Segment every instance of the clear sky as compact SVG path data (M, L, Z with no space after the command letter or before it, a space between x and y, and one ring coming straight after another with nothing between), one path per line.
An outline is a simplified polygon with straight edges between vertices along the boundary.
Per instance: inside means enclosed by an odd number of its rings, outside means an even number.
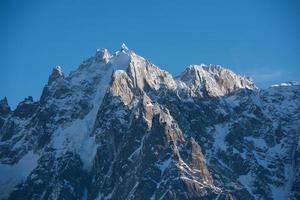
M41 1L36 0L0 0L0 98L7 96L11 106L15 107L17 103L29 95L33 96L35 100L39 99L42 89L53 67L58 64L62 66L65 74L77 68L81 61L94 54L97 48L104 47L113 52L118 50L122 42L126 43L129 48L148 59L159 67L177 75L189 64L220 64L242 75L251 76L259 87L264 88L272 84L283 82L289 80L300 80L300 1L295 0L172 0L124 1L58 0Z

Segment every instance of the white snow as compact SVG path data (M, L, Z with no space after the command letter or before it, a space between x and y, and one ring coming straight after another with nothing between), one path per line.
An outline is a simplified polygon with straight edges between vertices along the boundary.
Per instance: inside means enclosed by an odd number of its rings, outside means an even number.
M268 147L264 139L260 138L255 138L252 136L247 136L249 137L245 137L243 138L254 143L255 146L261 149L266 149Z
M37 165L37 162L39 157L38 155L31 152L29 152L16 164L12 165L4 164L0 164L0 191L1 191L0 195L0 199L5 199L17 184L24 180Z
M144 144L144 140L146 136L144 135L141 140L140 146L128 157L128 160L132 161L134 160L132 160L135 155L140 153Z
M121 51L116 52L112 58L111 57L110 63L112 64L112 68L115 70L121 70L127 68L129 64L132 57L132 55L134 55L135 54L131 51L125 46L127 48L123 48L123 45Z
M211 131L212 135L213 133L214 139L214 147L218 147L217 148L222 150L226 150L225 138L229 131L228 128L228 124L218 124L216 125L215 125Z
M129 193L127 197L126 196L126 200L129 199L134 199L134 196L133 196L135 192L137 187L138 187L139 183L140 182L136 182L136 183Z
M64 128L66 129L61 128L57 130L53 139L53 145L57 150L58 153L62 153L62 154L68 150L72 150L74 149L80 156L84 164L85 169L89 169L92 163L92 159L93 159L96 152L97 147L95 143L94 138L89 136L90 130L89 131L90 124L88 124L89 120L85 119L87 120L78 120L74 121L70 127Z
M169 157L168 159L158 164L156 164L160 170L161 171L161 175L163 175L165 171L169 166L172 161L171 157L170 159Z
M60 127L54 135L53 142L53 146L57 149L62 153L66 151L66 150L70 150L74 149L79 154L81 158L84 163L84 166L87 170L91 166L93 158L96 152L97 147L95 143L94 138L90 136L93 126L95 122L98 110L103 98L106 91L106 87L107 87L111 77L103 76L100 82L95 95L93 102L93 109L82 119L78 119L74 121L67 127ZM108 70L111 72L113 70Z
M57 65L55 68L55 70L60 74L58 75L63 76L63 71L61 67L62 66Z
M95 141L94 137L91 136L99 108L102 102L104 96L111 80L111 76L114 70L124 70L129 64L131 57L132 52L128 48L118 52L110 58L108 65L105 65L97 63L93 63L89 66L85 67L80 70L73 72L70 76L70 83L72 86L81 87L83 81L88 81L89 83L96 84L93 82L95 77L101 78L100 82L95 85L96 92L91 96L91 100L93 108L83 119L77 119L68 124L62 124L57 130L54 134L52 142L54 148L57 149L57 152L62 154L67 151L74 151L79 154L84 164L84 167L87 171L92 166L92 162L97 150L97 145ZM80 90L76 94L70 97L67 100L71 102L73 98L79 98L85 95ZM55 102L58 106L66 104L66 99L62 99L64 100ZM109 65L109 68L105 67ZM123 113L119 113L120 115Z
M271 187L272 195L273 199L276 200L289 199L290 191L291 190L285 190L288 188L282 187L276 187L273 185L269 186Z
M288 81L283 83L277 84L275 84L270 87L286 87L291 86L298 85L300 84L296 81Z
M246 188L249 193L253 195L252 191L251 187L252 189L252 178L253 180L252 176L253 177L249 172L247 175L243 175L238 178L238 179L242 185Z
M121 50L129 50L125 43L122 43L121 48Z

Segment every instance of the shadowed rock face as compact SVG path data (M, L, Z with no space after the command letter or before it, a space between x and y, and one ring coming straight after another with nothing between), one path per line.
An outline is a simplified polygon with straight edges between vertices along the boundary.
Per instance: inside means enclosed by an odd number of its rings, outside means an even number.
M0 130L6 120L6 118L9 114L11 111L10 107L9 107L7 98L5 97L4 99L0 100Z
M181 75L174 77L122 45L121 50L112 55L105 49L98 49L96 54L82 63L77 70L64 78L61 68L55 68L50 76L39 101L35 102L30 98L25 99L14 111L10 111L6 100L0 101L0 115L2 122L0 137L0 176L0 199L163 199L299 199L300 97L300 86L296 84L280 85L264 90L259 90L250 79L235 74L231 71L218 66L193 65L188 67Z
M4 115L2 116L9 114L11 111L10 107L9 107L7 98L5 97L4 99L0 100L0 111L1 115Z

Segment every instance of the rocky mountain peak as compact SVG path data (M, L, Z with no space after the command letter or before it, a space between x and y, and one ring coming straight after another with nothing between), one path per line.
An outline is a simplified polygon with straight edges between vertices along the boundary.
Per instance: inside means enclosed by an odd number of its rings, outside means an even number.
M145 93L150 90L157 91L162 88L176 89L176 83L171 74L165 71L160 69L156 66L147 60L131 51L127 52L121 52L121 55L129 60L119 58L118 60L125 60L127 64L126 69L121 70L117 70L113 73L111 86L110 89L113 95L121 97L123 102L128 106L133 100L134 94L136 93L138 94Z
M105 63L109 63L108 62L111 57L111 56L108 50L104 48L99 48L101 49L97 49L96 52L95 59L96 57L96 62L99 62L104 61Z
M133 55L129 66L127 70L128 74L131 78L133 82L134 86L139 87L137 88L144 89L145 87L149 87L154 89L157 90L162 87L165 87L172 88L176 87L176 84L171 74L165 71L158 68L158 67L151 63L147 60L137 55Z
M129 49L125 43L122 43L121 48L120 50L123 51L129 51Z
M7 97L4 97L4 98L0 100L0 115L6 115L11 111L10 107L8 103Z
M255 89L256 87L250 78L240 76L225 68L219 65L208 65L203 64L199 65L192 65L188 66L186 70L179 76L176 78L183 82L190 87L193 92L207 94L211 96L222 96L239 89L247 88L248 89Z
M49 77L48 81L48 85L49 85L54 81L59 78L64 78L64 74L62 70L61 66L57 65L57 66L53 68L51 75Z
M29 96L24 99L24 100L20 102L14 111L13 116L17 116L23 118L25 118L33 115L38 106L38 103L33 101L33 100L32 96Z

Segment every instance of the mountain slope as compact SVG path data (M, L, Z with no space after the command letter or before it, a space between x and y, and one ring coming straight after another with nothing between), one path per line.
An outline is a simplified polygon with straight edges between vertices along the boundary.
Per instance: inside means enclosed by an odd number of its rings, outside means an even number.
M11 111L5 98L0 103L0 151L1 199L156 199L299 199L300 177L299 167L300 161L300 86L294 83L274 86L264 90L258 89L249 78L240 76L220 66L191 65L181 75L174 77L122 45L121 50L112 55L105 49L97 50L96 55L83 62L76 71L65 77L60 66L54 68L38 102L34 102L30 97L21 102L15 110Z

